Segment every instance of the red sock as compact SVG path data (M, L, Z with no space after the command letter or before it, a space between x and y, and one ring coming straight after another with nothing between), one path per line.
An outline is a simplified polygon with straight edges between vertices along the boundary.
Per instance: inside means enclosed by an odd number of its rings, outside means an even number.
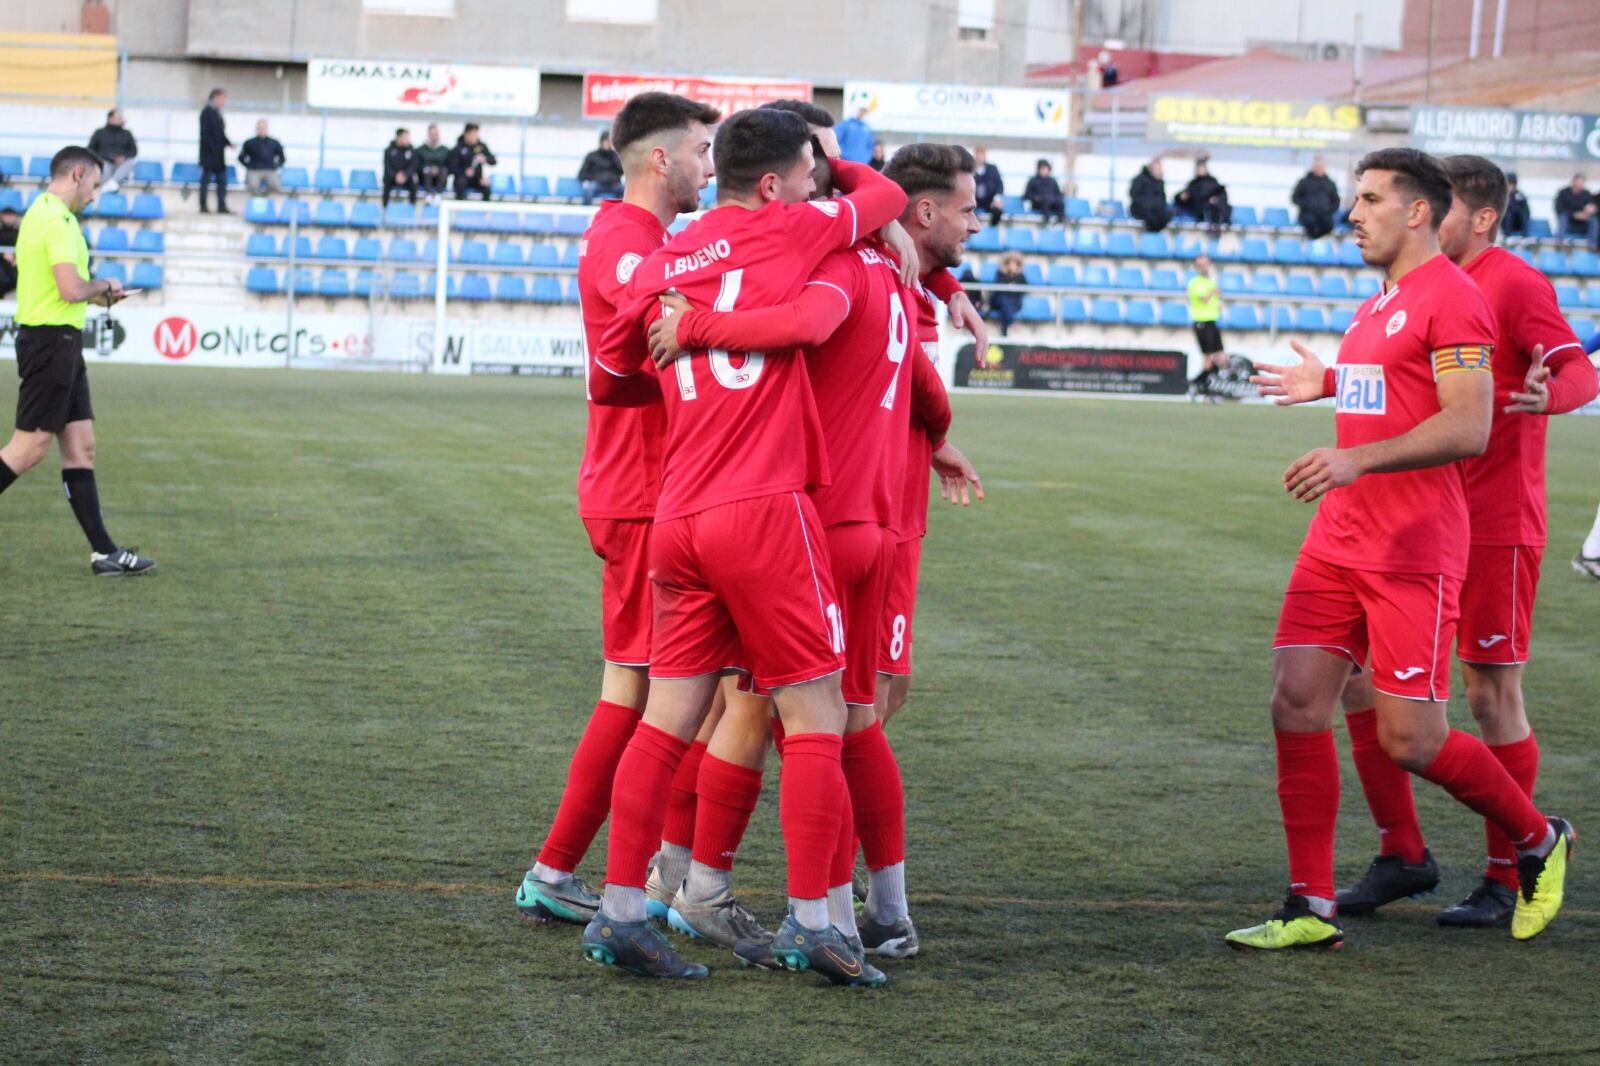
M828 888L851 884L858 845L855 829L855 819L849 790L847 786L841 793L842 802L838 836L828 875Z
M762 787L762 771L736 765L707 754L701 762L697 784L698 800L693 838L693 861L721 870L730 870L751 816L757 805Z
M639 721L639 712L625 706L601 700L597 703L570 762L563 794L551 827L537 858L538 862L557 870L575 871L609 812L613 780L618 762Z
M612 820L609 836L606 882L622 886L643 888L646 882L647 866L660 841L674 775L691 745L642 721L637 727L618 765L614 780L611 802Z
M1522 792L1531 799L1534 791L1539 759L1539 747L1532 732L1524 740L1502 745L1488 745L1489 750L1505 769ZM1487 877L1515 891L1520 887L1516 850L1508 837L1492 822L1485 821L1488 856Z
M662 841L687 848L692 846L696 822L697 786L700 768L708 745L697 740L691 744L673 779L670 799L663 828Z
M1307 733L1276 732L1278 791L1287 841L1291 887L1295 894L1332 900L1336 897L1333 881L1334 838L1339 804L1339 774L1336 750L1331 729Z
M833 859L839 845L841 807L846 788L840 763L842 738L821 732L791 735L785 739L780 798L780 816L785 840L788 870L788 894L795 899L825 898Z
M1410 773L1391 759L1379 744L1375 708L1346 714L1345 718L1351 741L1352 753L1368 806L1380 834L1380 854L1399 855L1405 863L1421 863L1425 847L1415 807Z
M781 760L784 753L784 743L786 734L780 719L773 717L770 723L774 747Z
M860 839L868 867L876 870L905 860L905 816L902 780L897 761L880 723L875 722L868 728L844 738L842 763L854 811L854 829Z
M1452 729L1445 744L1435 759L1420 775L1446 789L1456 799L1491 821L1506 833L1515 847L1533 847L1543 840L1550 826L1527 795L1481 740L1467 733Z

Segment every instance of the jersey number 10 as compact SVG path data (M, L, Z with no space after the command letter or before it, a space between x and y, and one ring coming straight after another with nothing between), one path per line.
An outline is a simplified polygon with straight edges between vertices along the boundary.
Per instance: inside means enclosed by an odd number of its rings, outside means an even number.
M743 353L743 364L737 367L733 365L733 353L719 349L713 349L708 352L710 366L715 380L730 391L751 388L760 378L764 365L764 354L757 352ZM713 308L716 312L728 312L734 310L742 286L743 268L728 270L722 277L721 287ZM681 399L690 402L698 397L691 357L685 356L676 361L675 368Z

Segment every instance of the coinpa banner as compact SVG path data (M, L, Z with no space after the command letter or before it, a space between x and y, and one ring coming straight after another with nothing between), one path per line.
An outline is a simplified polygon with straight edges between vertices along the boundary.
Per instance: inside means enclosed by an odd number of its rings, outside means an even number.
M311 59L308 65L307 100L311 107L355 110L473 115L533 115L540 105L540 75L538 67L500 67L421 62L405 62L345 59Z
M1150 141L1222 145L1328 149L1349 146L1364 133L1364 113L1359 104L1248 98L1156 95L1147 101L1147 137Z
M868 111L867 123L875 129L934 135L963 135L1057 140L1067 137L1069 93L1065 90L1038 90L959 85L847 81L844 88L845 117L855 117L863 107Z
M1412 109L1411 145L1434 154L1476 154L1495 158L1565 160L1600 160L1600 115L1566 112L1517 111L1489 108L1419 107Z

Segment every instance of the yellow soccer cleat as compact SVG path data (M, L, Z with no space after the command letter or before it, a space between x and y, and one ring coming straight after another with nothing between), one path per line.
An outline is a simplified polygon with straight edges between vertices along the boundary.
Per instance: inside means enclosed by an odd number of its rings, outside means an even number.
M1550 854L1542 858L1530 855L1519 858L1518 869L1521 886L1512 920L1512 934L1515 939L1528 940L1538 935L1555 919L1563 903L1564 884L1572 848L1577 836L1573 828L1565 819L1553 817L1548 820L1556 835L1555 844Z
M1231 932L1224 937L1227 944L1237 950L1267 950L1323 948L1341 949L1343 941L1342 929L1335 920L1317 915L1302 896L1290 895L1285 901L1283 908L1262 924Z

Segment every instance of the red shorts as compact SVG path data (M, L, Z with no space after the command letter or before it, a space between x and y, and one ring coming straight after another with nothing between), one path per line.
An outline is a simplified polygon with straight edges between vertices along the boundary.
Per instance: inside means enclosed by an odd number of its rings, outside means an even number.
M1471 546L1468 573L1461 592L1457 656L1465 663L1500 665L1525 663L1530 657L1531 625L1542 557L1542 547L1527 546Z
M604 561L602 580L602 610L603 654L606 662L627 666L649 666L651 656L652 599L649 576L649 557L652 523L650 519L583 519L594 553Z
M843 669L843 632L824 536L811 499L802 493L792 492L734 502L655 525L651 540L650 568L654 594L651 679L679 679L730 669L749 669L756 684L770 688L817 679Z
M874 705L879 663L883 613L895 545L888 531L874 522L855 522L828 526L826 535L839 605L844 624L846 665L842 685L845 703L867 706Z
M904 676L911 675L911 651L913 639L913 624L917 595L922 539L917 537L898 543L894 548L882 620L882 631L878 669L880 673Z
M1347 656L1360 669L1371 659L1373 686L1386 694L1411 699L1443 701L1449 699L1450 647L1457 623L1461 580L1440 574L1379 573L1343 568L1301 553L1289 580L1273 648L1318 647Z

